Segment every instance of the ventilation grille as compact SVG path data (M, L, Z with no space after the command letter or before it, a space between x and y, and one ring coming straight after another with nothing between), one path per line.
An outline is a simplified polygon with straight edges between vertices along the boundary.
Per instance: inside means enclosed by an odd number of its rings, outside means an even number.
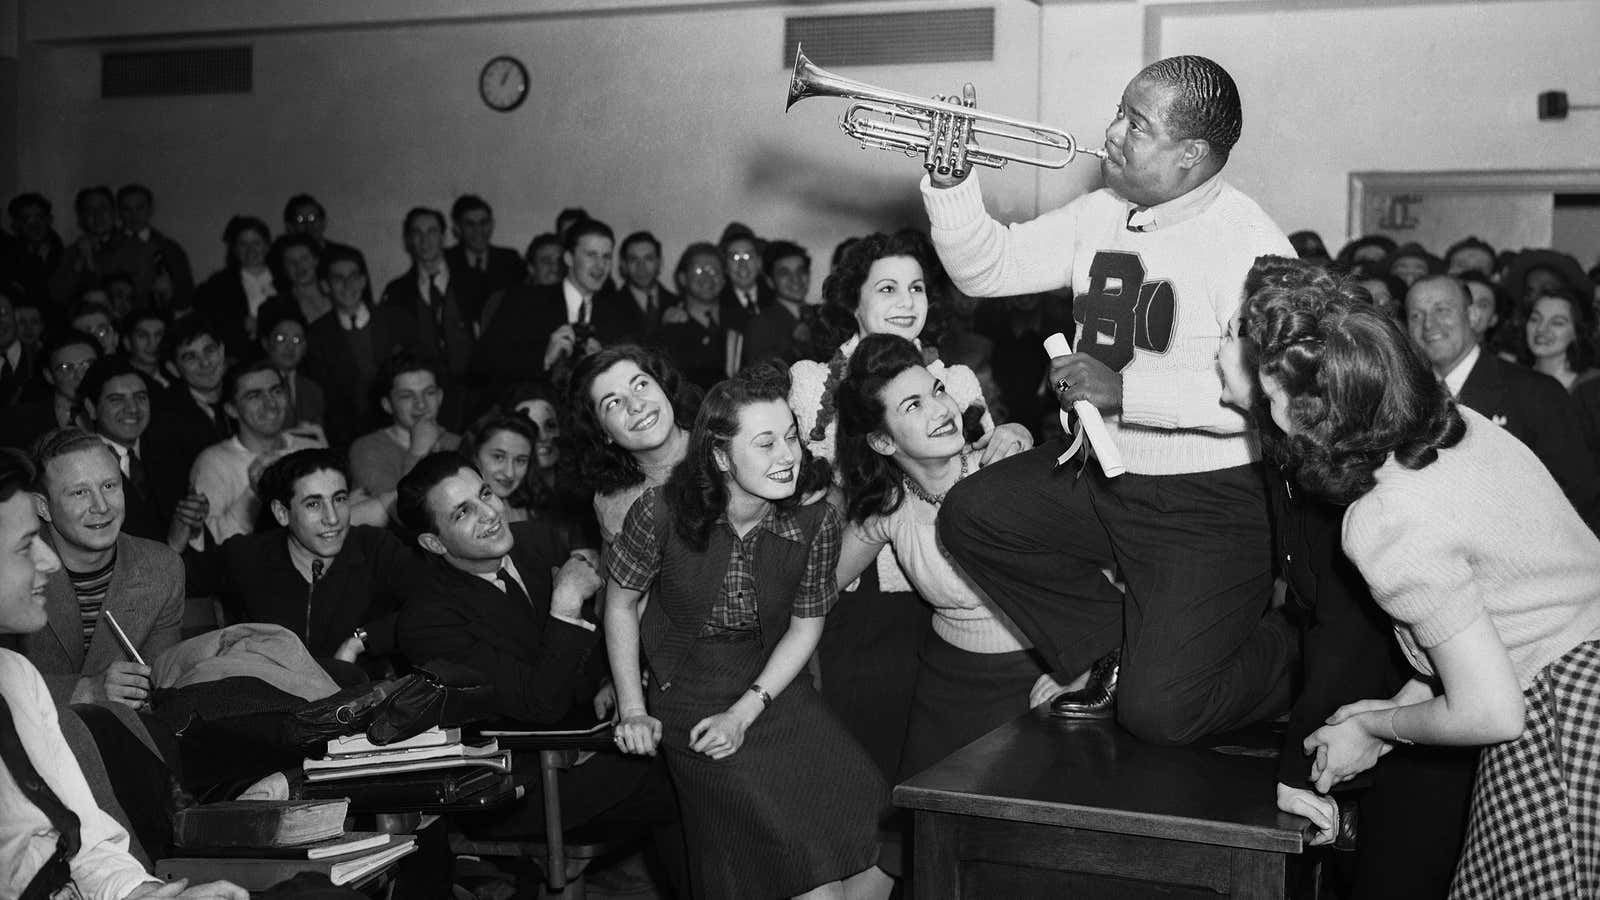
M102 98L113 98L234 93L250 93L253 83L252 48L248 46L192 49L102 53Z
M822 67L912 64L964 61L988 61L994 58L994 11L992 7L918 12L790 17L786 21L781 66L786 69L792 66L796 44L802 44L806 55Z

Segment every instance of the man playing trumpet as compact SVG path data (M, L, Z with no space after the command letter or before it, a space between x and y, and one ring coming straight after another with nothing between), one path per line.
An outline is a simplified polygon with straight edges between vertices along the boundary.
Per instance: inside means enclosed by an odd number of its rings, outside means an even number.
M1068 717L1116 716L1132 733L1156 743L1181 744L1283 711L1290 687L1284 675L1295 651L1296 635L1283 617L1268 612L1272 583L1270 533L1257 444L1247 417L1221 403L1216 357L1252 263L1260 254L1293 254L1286 237L1258 205L1220 177L1241 129L1240 96L1229 74L1209 58L1182 55L1151 64L1129 83L1105 135L1104 186L1032 221L1003 227L986 213L977 179L962 171L969 123L950 113L935 114L922 191L938 253L956 284L971 296L1011 296L1071 286L1081 333L1077 352L1052 360L1050 379L1063 409L1085 399L1101 411L1129 474L1108 480L1096 464L1056 466L1062 448L1043 446L985 469L952 489L939 516L939 537L965 570L1029 637L1061 679L1083 686L1054 700L1053 712ZM1121 593L1102 572L1115 569L1126 587ZM975 106L971 85L956 103Z

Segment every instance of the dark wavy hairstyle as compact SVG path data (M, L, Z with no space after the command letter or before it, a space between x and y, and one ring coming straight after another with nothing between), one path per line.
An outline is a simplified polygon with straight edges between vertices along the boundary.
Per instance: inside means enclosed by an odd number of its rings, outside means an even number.
M889 382L908 369L924 365L923 355L912 343L896 335L880 334L864 337L851 357L846 375L837 389L836 398L839 426L836 441L836 459L845 496L847 519L858 523L876 515L888 515L898 509L904 499L903 475L891 459L873 450L869 443L870 435L884 428L887 409L881 394Z
M790 386L787 371L769 364L757 364L714 386L707 394L694 421L685 457L673 470L663 490L678 535L694 549L704 551L716 520L725 513L730 495L727 482L730 476L717 468L713 451L726 447L739 431L741 411L753 404L774 401L787 402ZM827 486L832 479L827 463L815 459L800 440L795 493L777 504L782 509L800 505L807 494Z
M1225 164L1242 131L1242 107L1239 92L1229 73L1219 64L1203 56L1183 55L1160 60L1146 67L1138 77L1148 77L1176 89L1176 96L1166 112L1166 124L1176 137L1206 140L1220 164Z
M348 462L345 453L341 450L328 448L309 448L293 452L271 463L259 477L257 493L262 501L262 510L268 510L274 501L288 508L292 503L296 486L299 480L320 471L328 471L340 474L345 480L348 488L350 480Z
M928 310L920 340L926 345L937 346L945 318L940 308L946 295L947 276L927 235L913 229L905 229L892 234L876 233L854 240L823 282L821 293L824 303L819 315L822 333L814 338L819 351L828 358L857 332L855 313L860 301L860 290L876 260L905 255L917 260L923 271Z
M1261 379L1273 379L1287 396L1291 434L1282 435L1269 414L1259 414L1264 443L1286 476L1315 495L1337 504L1348 504L1373 489L1376 471L1391 454L1402 467L1420 469L1436 461L1439 451L1458 444L1466 427L1450 395L1415 351L1398 323L1372 306L1348 277L1334 277L1318 266L1279 257L1261 257L1249 275L1244 329L1255 346Z
M1594 365L1596 357L1596 332L1592 304L1580 300L1575 293L1561 288L1534 292L1517 303L1512 328L1515 339L1513 345L1519 362L1532 368L1535 359L1527 341L1525 328L1536 304L1541 299L1557 299L1568 303L1575 335L1566 352L1567 362L1575 373L1581 373Z
M538 470L533 448L538 442L539 430L536 424L526 417L517 413L495 409L485 414L470 425L462 436L460 453L476 465L476 452L499 432L506 431L522 437L529 442L529 465L521 482L506 499L506 504L525 510L550 508L553 504L553 492L543 481Z
M629 344L605 348L580 360L574 367L568 388L566 408L569 419L570 448L579 461L578 474L584 484L600 494L611 494L641 482L645 478L632 454L608 440L589 395L596 378L623 360L634 362L646 374L655 379L672 405L674 417L680 428L688 429L700 405L700 389L682 377L664 353L656 349Z

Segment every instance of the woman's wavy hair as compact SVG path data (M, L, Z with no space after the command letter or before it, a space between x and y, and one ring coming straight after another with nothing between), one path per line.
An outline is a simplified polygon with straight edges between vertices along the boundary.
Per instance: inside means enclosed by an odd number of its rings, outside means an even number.
M530 449L529 465L521 482L506 500L507 504L523 510L547 510L553 507L555 500L553 490L545 484L538 471L536 462L533 458L533 448L539 437L539 427L526 417L516 412L492 409L471 424L462 436L460 452L477 466L476 453L499 432L510 432L527 439Z
M590 390L598 377L620 362L631 361L659 384L672 405L674 417L680 427L687 429L693 421L701 401L700 389L681 375L662 351L633 344L624 344L605 348L580 360L574 368L569 384L565 411L568 425L564 432L569 435L571 455L578 459L578 477L584 485L603 495L614 493L644 481L644 476L632 454L609 440L589 399Z
M1253 345L1261 380L1274 379L1286 395L1293 433L1285 435L1272 420L1263 390L1256 412L1265 447L1289 479L1329 502L1348 505L1375 485L1374 473L1391 454L1404 468L1420 469L1436 461L1439 451L1458 444L1466 428L1453 400L1413 348L1397 322L1374 307L1349 276L1335 277L1319 266L1281 257L1260 257L1246 280L1249 293L1242 325Z
M821 293L824 303L818 317L823 325L816 339L817 349L828 358L857 332L855 311L859 304L861 289L874 262L885 257L907 256L916 259L923 269L929 307L923 330L918 338L927 346L937 346L948 318L943 311L947 276L928 237L922 232L912 229L904 229L893 234L875 233L855 240L823 282Z
M887 410L881 394L889 382L908 369L924 365L923 354L912 344L900 336L881 334L864 337L851 357L846 375L838 387L836 397L839 426L836 441L836 458L845 498L847 519L858 523L876 515L887 515L897 511L904 499L903 477L899 469L891 459L875 451L868 441L872 434L884 429Z
M1547 298L1567 301L1576 336L1566 352L1567 362L1575 373L1580 373L1592 367L1596 359L1596 332L1592 305L1580 300L1574 292L1562 289L1553 289L1532 293L1517 303L1511 328L1515 356L1523 365L1533 367L1534 357L1527 341L1525 328L1538 300Z
M729 474L718 469L713 452L718 448L725 449L739 431L741 412L750 405L777 400L787 404L790 387L788 372L770 364L758 364L714 386L707 394L695 418L685 458L675 467L662 491L672 513L674 526L680 537L699 552L706 548L714 524L726 510L730 495L728 487ZM804 442L800 440L796 491L791 497L777 503L780 508L789 509L800 505L806 495L828 486L832 477L826 462L813 458Z

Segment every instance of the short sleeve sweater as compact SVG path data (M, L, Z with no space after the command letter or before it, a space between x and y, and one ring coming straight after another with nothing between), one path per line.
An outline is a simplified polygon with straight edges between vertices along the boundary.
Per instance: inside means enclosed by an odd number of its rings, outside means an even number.
M1600 636L1600 541L1585 525L1540 460L1524 444L1476 412L1458 406L1468 430L1459 444L1440 451L1436 462L1417 470L1405 469L1391 458L1376 472L1377 486L1349 506L1343 522L1343 548L1367 581L1377 602L1395 621L1400 644L1419 672L1433 673L1424 651L1448 640L1483 615L1488 616L1507 649L1522 687L1529 687L1538 671L1582 642Z

